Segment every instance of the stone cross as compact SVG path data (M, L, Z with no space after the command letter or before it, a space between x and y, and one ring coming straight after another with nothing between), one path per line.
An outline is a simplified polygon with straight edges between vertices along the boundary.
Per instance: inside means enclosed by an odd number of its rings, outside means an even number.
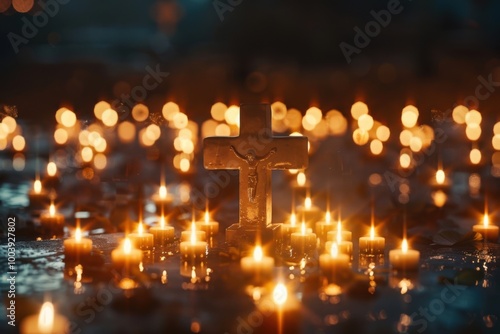
M292 137L288 136L276 137L272 136L271 109L268 104L242 104L240 108L240 135L235 137L209 137L204 139L204 168L212 170L224 169L239 170L239 228L250 230L262 230L270 226L272 218L272 203L271 180L272 170L297 169L305 169L308 164L308 139L304 137Z

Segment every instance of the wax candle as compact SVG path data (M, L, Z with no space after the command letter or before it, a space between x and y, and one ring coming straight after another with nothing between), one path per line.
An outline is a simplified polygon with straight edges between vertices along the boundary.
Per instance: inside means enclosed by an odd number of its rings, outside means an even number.
M352 241L352 232L344 229L342 226L342 223L340 219L339 219L337 223L337 227L336 230L328 231L327 234L327 240L330 241L338 241L339 236L338 236L340 232L340 239L344 241Z
M187 230L181 232L181 241L190 241L193 233L194 235L195 233L195 239L199 241L206 241L206 233L205 231L197 230L196 227L196 223L193 221L191 224L191 229Z
M304 254L313 251L316 247L316 234L315 234L307 230L304 220L301 225L301 228L300 232L295 232L291 234L291 246L293 251L299 254Z
M166 220L164 215L161 215L159 224L150 228L149 231L153 236L154 244L159 247L163 247L173 242L175 237L175 231L174 227L166 224Z
M42 306L39 314L26 317L22 322L20 328L20 334L66 334L70 332L69 322L67 318L55 312L53 304L49 302L45 302Z
M330 277L339 277L342 271L347 271L350 267L350 259L349 255L345 254L339 252L338 246L336 242L333 242L328 253L321 254L319 260L320 267L324 274Z
M289 219L289 221L290 222L281 224L281 232L284 239L289 240L292 233L300 231L300 226L296 221L296 213L292 212Z
M333 231L327 233L327 239L333 238L333 241L327 241L324 247L328 250L332 249L331 248L333 243L335 242L338 248L339 253L346 254L350 257L352 254L353 245L351 239L352 241L352 233L349 231L343 231L342 226L340 219L337 224L337 229Z
M160 185L158 193L153 195L152 199L156 206L157 210L157 212L161 210L161 209L165 209L166 207L170 206L173 201L173 197L172 195L168 193L167 187L164 185Z
M385 238L377 236L375 236L375 229L373 224L370 229L370 236L360 237L359 240L359 247L360 253L367 254L377 254L384 253L385 247Z
M90 255L92 248L92 239L82 237L80 228L78 227L75 232L74 238L69 238L64 241L64 252L66 261L78 260L82 257Z
M489 217L486 213L483 217L483 224L478 224L473 226L473 231L481 234L486 241L495 242L495 244L498 240L499 232L499 228L498 226L490 225L489 221Z
M42 210L45 208L49 201L49 194L42 188L42 184L40 180L38 179L34 181L33 187L28 194L29 203L29 207L33 210Z
M418 270L419 263L420 257L420 252L416 250L410 249L408 247L408 243L405 238L402 243L401 249L390 250L389 255L389 260L391 264L393 269L400 270L413 271Z
M245 275L253 278L258 281L269 280L272 278L272 274L274 267L274 258L268 256L264 256L261 246L256 246L252 256L248 256L241 258L240 263L242 270Z
M203 232L203 235L205 235L205 231L196 231L196 227L193 221L190 233L190 237L189 241L184 241L180 243L180 251L182 260L187 261L191 263L198 261L204 261L206 258L207 242L201 240L197 238L199 234L196 232Z
M137 233L130 233L128 236L130 239L135 248L143 250L149 250L153 248L154 240L154 236L150 233L144 232L144 229L142 221L140 222L139 223Z
M200 221L196 222L196 228L201 231L205 232L207 238L211 238L216 236L218 234L219 228L219 223L216 221L212 221L209 214L208 210L206 210L204 216L204 221Z
M326 242L327 240L327 233L335 229L335 225L331 221L331 216L330 211L326 211L325 217L324 221L321 221L317 222L315 228L315 232L322 243Z
M142 251L133 247L131 240L127 237L120 246L113 250L111 254L112 260L115 267L122 267L137 266L141 263L143 256Z
M53 236L62 236L64 233L64 226L65 218L62 214L57 212L53 203L51 203L50 207L48 212L43 212L40 217L40 221L42 229L42 233L46 236L52 237Z
M298 216L302 218L305 222L313 224L320 220L322 218L323 214L319 207L316 206L312 204L312 200L308 195L305 199L304 204L297 207L296 211Z

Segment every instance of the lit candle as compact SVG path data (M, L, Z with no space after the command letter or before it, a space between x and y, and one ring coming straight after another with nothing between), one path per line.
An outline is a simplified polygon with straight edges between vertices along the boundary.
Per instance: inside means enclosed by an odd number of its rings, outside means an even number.
M128 236L130 239L135 248L137 248L143 250L149 250L153 248L154 241L154 237L153 234L145 232L144 231L143 225L142 221L140 222L139 223L137 233L130 233Z
M166 220L164 215L161 215L159 224L150 228L149 231L153 236L154 244L157 246L162 247L173 242L175 237L175 231L174 227L166 224Z
M323 214L319 207L316 206L312 204L312 199L308 196L304 199L304 204L297 207L296 211L298 216L303 218L304 221L308 223L312 223L313 224L322 219Z
M316 245L316 236L317 235L307 230L304 220L301 225L300 232L295 232L291 234L291 246L293 251L298 253L301 255L309 252L315 249Z
M46 236L62 236L64 233L64 224L65 218L62 214L57 212L53 203L51 203L50 207L48 212L43 212L40 217L40 221L42 228L43 234Z
M217 221L213 221L210 219L210 215L208 211L209 210L206 210L204 216L204 221L200 221L196 222L196 226L200 231L204 231L206 234L206 238L211 238L217 235L219 230L219 224Z
M330 211L326 211L325 217L324 221L320 221L316 223L315 233L316 233L322 244L323 243L327 241L327 233L335 229L335 224L332 224Z
M435 176L436 182L438 185L442 185L444 184L446 180L446 176L444 171L442 169L438 169L436 172Z
M274 266L274 258L268 256L264 256L261 246L256 246L253 253L253 256L249 256L241 258L240 262L242 270L246 275L252 277L258 281L266 280L270 280L272 277L272 273Z
M80 228L78 226L75 232L74 238L71 238L64 240L64 248L65 260L68 261L76 260L77 262L82 257L90 255L92 248L92 239L82 237Z
M352 241L352 232L344 229L342 227L342 223L340 219L339 219L337 223L337 229L333 230L327 232L327 240L330 241L337 241L339 232L340 231L341 236L341 240L348 241Z
M142 251L133 247L131 240L127 236L124 240L121 246L118 247L112 251L111 255L114 266L120 268L122 267L137 266L141 263L143 256Z
M494 242L496 243L498 239L499 233L499 227L494 225L490 225L489 222L489 217L487 213L485 213L483 217L483 224L478 224L473 226L473 231L481 234L486 241Z
M413 271L418 270L420 256L420 252L416 250L410 249L408 247L408 243L405 237L403 240L401 249L390 250L389 255L389 260L391 264L393 269L407 271Z
M49 201L49 196L47 192L42 188L42 184L40 180L36 179L33 184L33 187L28 194L29 202L29 207L33 210L42 210L45 208Z
M190 233L190 237L189 241L184 241L180 243L180 252L183 260L185 261L190 260L190 263L197 261L202 261L206 259L207 242L198 239L198 232L203 232L203 236L205 235L205 231L197 231L193 221L192 226ZM189 232L185 231L183 232Z
M350 259L349 255L345 254L339 252L338 246L336 242L333 242L328 253L321 254L319 260L320 267L324 274L330 277L337 277L344 271L349 270L350 266Z
M162 184L159 188L159 189L158 193L153 195L152 199L156 206L158 212L162 208L168 207L173 201L173 198L171 194L169 194L166 186Z
M352 254L353 245L351 239L352 241L352 233L349 231L342 231L342 227L340 219L337 224L337 230L328 232L327 237L328 238L332 237L332 232L336 233L334 241L326 241L325 248L328 250L330 250L334 242L337 244L338 250L340 254L346 254L350 257ZM350 240L343 239L347 238ZM346 234L345 232L350 232Z
M49 302L45 302L42 306L39 315L33 315L29 316L21 323L20 330L20 334L66 334L70 332L69 322L66 317L60 315L55 312L53 304Z
M196 227L196 223L193 221L191 224L191 229L187 230L181 232L181 241L190 241L193 233L195 235L196 240L202 241L206 241L206 233L205 231L197 230Z
M300 227L301 226L296 223L296 213L292 212L289 219L289 223L285 223L281 224L281 231L282 235L285 240L289 240L292 233L300 231Z
M385 247L385 238L383 237L375 236L375 229L373 224L370 229L370 236L360 237L359 240L359 247L360 253L367 254L379 254L384 253Z

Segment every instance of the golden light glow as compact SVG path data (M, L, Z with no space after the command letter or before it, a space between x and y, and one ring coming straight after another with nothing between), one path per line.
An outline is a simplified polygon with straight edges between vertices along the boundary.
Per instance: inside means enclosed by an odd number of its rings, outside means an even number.
M190 168L190 163L189 159L185 158L182 158L180 162L180 170L183 172L188 172Z
M442 169L438 169L435 176L437 184L443 184L445 180L445 173Z
M162 214L160 218L160 227L163 228L166 226L166 220L164 215Z
M128 143L133 141L135 137L136 131L135 125L133 123L126 121L123 122L118 125L118 135L121 141L125 143Z
M141 235L142 235L144 231L143 224L142 222L139 222L138 229L138 234Z
M470 151L469 157L472 164L479 164L481 160L482 156L481 152L479 149L475 148Z
M368 142L369 138L369 134L368 132L358 128L353 131L353 135L352 136L354 143L355 143L360 146L364 145Z
M313 106L313 107L308 108L305 115L311 117L313 121L313 124L316 125L322 120L322 111L318 108Z
M256 246L254 250L253 255L254 260L258 262L262 262L263 256L263 252L261 246Z
M306 209L311 209L312 205L312 202L310 197L309 196L305 198L304 205Z
M464 124L465 122L465 117L468 111L469 111L468 108L462 105L457 105L453 110L452 116L454 121L458 124Z
M346 119L340 111L336 110L332 110L327 113L325 117L331 134L335 136L336 135L340 135L344 134L347 129L347 121Z
M367 114L362 114L358 119L358 126L361 130L365 131L369 131L373 128L374 122L373 118L371 115Z
M330 211L326 211L325 216L325 222L328 224L330 224L331 220L331 215Z
M351 108L351 113L352 117L356 120L358 120L360 116L364 114L368 114L368 108L366 104L364 102L358 101L353 104Z
M421 138L417 137L418 136L413 136L410 140L410 146L409 144L410 149L414 152L419 152L422 148L423 143L422 142Z
M89 147L84 147L81 152L81 156L83 161L85 162L89 162L92 160L93 156L93 150Z
M500 135L500 121L496 123L495 122L493 129L493 133L496 135Z
M192 244L196 243L196 231L195 222L193 221L191 225L191 230L190 241Z
M306 183L306 177L305 173L301 172L300 171L297 175L297 185L303 187Z
M376 131L376 136L380 141L384 142L388 140L390 136L390 130L387 126L383 125L382 125L378 127Z
M307 230L305 222L303 221L301 224L301 234L304 235L306 234Z
M488 227L489 223L489 217L486 213L483 217L483 225L484 227Z
M100 170L104 169L106 167L107 163L107 158L105 154L101 153L97 153L94 157L94 158L93 162L95 167Z
M221 123L222 124L218 124L215 129L215 135L218 136L230 136L231 132L231 130L229 126L227 124Z
M402 153L400 157L400 166L403 168L408 168L410 166L411 162L411 157L406 153Z
M224 115L227 109L227 107L224 103L220 102L217 102L213 104L211 108L211 115L213 119L220 122L220 121L224 121Z
M107 147L107 142L105 138L101 137L98 137L93 143L94 148L96 152L100 152L101 153L105 151Z
M290 224L291 226L295 226L296 224L296 215L293 211L290 217Z
M239 128L240 111L239 107L235 105L230 105L232 106L229 106L225 113L224 117L226 122L231 125L237 125Z
M406 254L408 251L408 243L406 237L404 240L403 238L402 245L402 252Z
M148 136L154 141L158 140L161 134L161 130L159 126L155 124L150 124L146 129L146 135Z
M466 135L469 140L474 141L479 139L481 135L482 131L480 126L477 124L473 123L469 125L467 125L466 130Z
M102 115L106 109L111 109L111 105L108 102L104 101L100 101L94 105L94 114L97 119L102 120Z
M333 242L331 245L330 254L333 258L337 258L339 253L338 246L336 242Z
M380 140L376 139L375 139L371 141L370 146L370 150L373 155L380 155L383 149L383 144Z
M415 106L411 105L408 105L403 108L401 116L401 120L403 125L408 128L411 128L415 126L417 122L419 114L418 110Z
M118 115L116 111L110 108L107 108L102 114L102 121L105 126L111 127L116 125L118 121Z
M6 129L9 134L14 132L16 130L17 124L16 119L10 116L7 116L3 118L1 123L5 125L6 127Z
M123 250L124 254L131 254L132 249L132 245L131 240L127 237L125 239L123 243Z
M287 108L285 104L283 102L277 101L271 105L272 114L272 118L275 120L284 120L286 116L287 112Z
M500 134L495 134L492 138L492 147L496 150L500 150Z
M447 195L441 190L435 191L437 192L432 193L432 197L435 205L438 207L443 207L446 202L447 198Z
M78 227L77 226L75 233L75 240L78 242L80 242L82 238L81 231L82 230Z
M26 146L26 142L23 136L21 135L16 135L12 140L12 146L16 151L20 151L24 150L25 146Z
M471 110L465 114L465 123L469 126L472 124L480 125L482 120L482 116L481 113L476 110Z
M149 116L149 108L145 105L141 103L139 103L134 106L131 113L134 120L138 122L142 122L146 120Z
M399 138L400 139L400 143L404 146L409 146L412 138L413 137L413 133L410 130L406 129L402 131L401 132Z
M273 299L274 303L280 306L282 306L286 301L288 296L288 292L286 286L282 283L278 283L274 289L273 292Z
M210 216L208 210L206 210L204 215L205 223L207 223L207 225L210 221Z
M162 110L162 114L166 120L171 121L172 121L175 115L180 112L179 107L175 102L168 102L163 106Z
M342 224L340 220L337 223L337 234L336 236L337 242L339 245L342 241Z
M55 176L57 172L57 165L53 162L49 162L47 165L47 174L51 177Z
M370 231L370 238L372 241L375 237L375 230L374 226L371 226Z
M42 185L41 181L37 179L38 180L35 180L33 187L34 188L34 192L38 194L42 191Z
M77 120L75 112L65 109L61 115L61 124L67 128L72 127L76 124L76 120Z
M162 199L166 199L168 191L167 192L167 187L165 185L161 185L159 189L159 197Z
M56 212L55 207L53 203L51 203L51 205L49 207L49 214L52 218L54 216Z
M42 306L39 314L38 321L38 331L41 333L51 333L53 329L55 312L54 309L53 304L50 302L45 302Z

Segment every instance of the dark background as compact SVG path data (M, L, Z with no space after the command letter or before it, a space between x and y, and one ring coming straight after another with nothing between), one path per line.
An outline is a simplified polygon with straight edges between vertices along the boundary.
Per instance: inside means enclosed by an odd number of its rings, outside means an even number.
M73 108L79 118L92 118L94 104L101 99L111 101L142 82L147 66L160 68L170 73L169 77L147 96L145 102L152 111L158 111L167 100L175 100L190 118L201 120L209 118L209 107L216 101L231 103L283 100L288 106L303 110L314 104L325 110L336 108L348 115L350 106L357 98L366 101L376 119L383 121L399 118L401 108L407 103L414 103L419 109L423 121L430 120L433 109L444 111L474 92L480 76L494 75L500 79L500 0L437 0L401 1L402 12L392 16L390 24L382 29L348 64L339 46L342 41L354 45L355 27L363 28L374 18L370 12L386 9L389 1L343 1L315 0L304 2L277 0L233 0L233 7L228 0L218 1L232 8L224 13L222 22L211 0L134 1L130 0L71 0L59 5L58 13L49 19L26 44L20 44L17 54L9 41L9 32L21 36L26 21L33 22L33 15L42 10L39 2L28 13L20 13L9 3L29 4L30 0L0 0L0 74L0 104L16 105L20 118L43 124L53 124L53 114L61 105ZM497 115L498 93L492 92L491 97L477 106L484 114Z

